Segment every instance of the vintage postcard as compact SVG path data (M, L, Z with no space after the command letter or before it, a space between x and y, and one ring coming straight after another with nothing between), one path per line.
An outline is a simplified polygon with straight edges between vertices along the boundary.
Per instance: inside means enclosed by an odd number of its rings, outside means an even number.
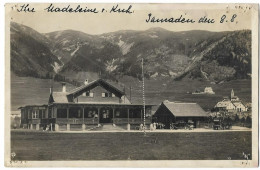
M5 57L6 84L5 95L5 166L10 167L258 167L258 4L158 4L82 3L19 3L17 4L6 4L5 34L6 38Z

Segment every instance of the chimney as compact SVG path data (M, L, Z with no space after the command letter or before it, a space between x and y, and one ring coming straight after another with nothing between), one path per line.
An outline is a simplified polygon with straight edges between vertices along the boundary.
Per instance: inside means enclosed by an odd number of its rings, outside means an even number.
M62 92L66 92L66 83L64 82L60 83L62 84Z
M86 86L89 82L88 79L86 79L84 83Z

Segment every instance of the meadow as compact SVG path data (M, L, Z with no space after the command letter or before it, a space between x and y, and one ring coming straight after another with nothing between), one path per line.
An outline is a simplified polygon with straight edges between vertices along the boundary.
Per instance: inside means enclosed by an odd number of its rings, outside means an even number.
M210 82L187 79L180 81L174 81L170 79L164 78L166 79L151 79L145 81L145 88L146 104L151 104L158 105L165 100L174 101L189 102L193 102L197 103L206 111L207 111L214 107L217 102L223 99L223 96L229 96L232 88L234 90L236 95L244 101L242 102L251 102L251 80L234 80L220 84L210 84ZM11 111L17 111L19 107L26 105L41 104L47 104L50 92L50 87L53 86L53 91L61 91L61 83L47 79L40 79L28 77L18 77L12 74L11 79ZM121 89L123 89L122 82L124 82L126 95L130 100L130 91L129 87L132 86L131 95L131 102L135 104L142 103L142 83L137 79L130 77L126 76L120 79L121 85ZM211 86L216 93L215 95L194 95L190 93L198 89L203 91L206 86ZM75 87L67 83L67 92Z
M243 152L250 155L252 151L251 139L252 135L250 131L238 132L199 132L193 133L189 132L179 133L155 133L149 132L145 137L143 133L122 133L118 132L108 133L59 133L32 131L11 131L11 151L16 154L14 160L87 160L229 160L243 160Z

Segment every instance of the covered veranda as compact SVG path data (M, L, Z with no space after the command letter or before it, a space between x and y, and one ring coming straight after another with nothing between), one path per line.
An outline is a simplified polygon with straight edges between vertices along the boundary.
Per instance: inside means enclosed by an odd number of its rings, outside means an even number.
M60 126L66 126L66 130L70 130L70 127L76 125L82 125L82 130L84 130L86 126L99 126L104 124L123 125L139 125L143 123L144 119L144 112L143 105L125 104L97 103L69 103L71 104L65 103L54 103L49 106L49 111L54 124L55 124L55 130L58 131ZM152 105L146 105L145 109L146 111L146 123L149 124L151 123L151 109Z

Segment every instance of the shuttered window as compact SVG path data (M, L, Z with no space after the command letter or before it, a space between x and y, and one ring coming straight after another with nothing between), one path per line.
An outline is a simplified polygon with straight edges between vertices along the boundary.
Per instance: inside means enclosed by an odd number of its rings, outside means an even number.
M115 95L113 93L109 92L103 92L102 95L102 97L115 97Z
M86 92L81 95L83 96L90 97L94 97L94 93L89 91Z

